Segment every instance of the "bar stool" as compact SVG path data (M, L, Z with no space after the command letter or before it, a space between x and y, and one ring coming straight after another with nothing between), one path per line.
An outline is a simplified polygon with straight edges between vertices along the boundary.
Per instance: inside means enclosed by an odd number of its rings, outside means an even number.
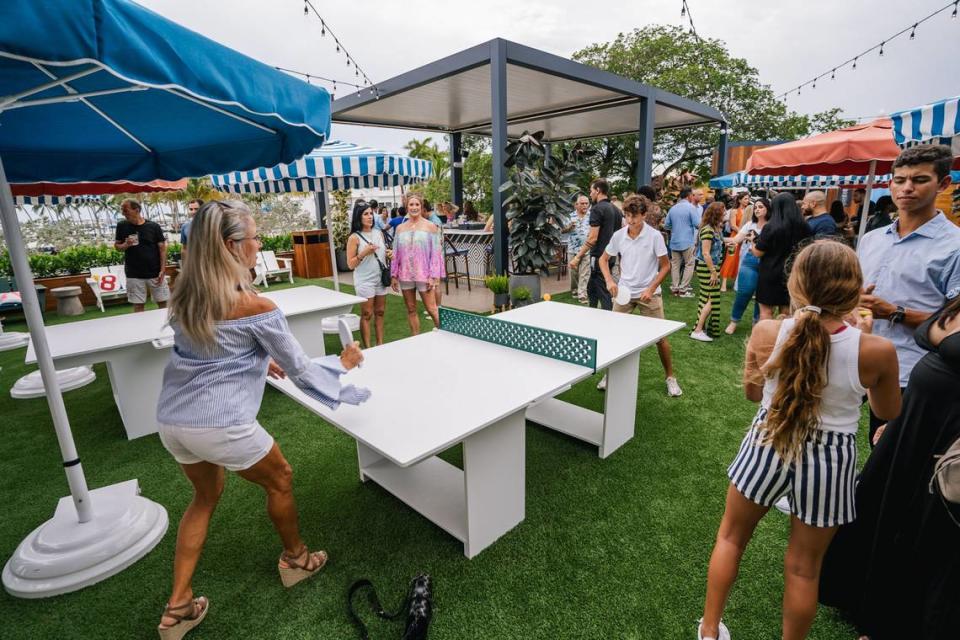
M459 290L459 279L462 277L466 279L468 291L472 291L469 268L469 250L465 248L458 248L446 237L444 237L444 249L445 267L448 260L452 261L453 269L447 271L447 276L445 280L446 293L449 294L449 279L453 278L455 282L455 287ZM465 271L459 272L458 261L462 257Z

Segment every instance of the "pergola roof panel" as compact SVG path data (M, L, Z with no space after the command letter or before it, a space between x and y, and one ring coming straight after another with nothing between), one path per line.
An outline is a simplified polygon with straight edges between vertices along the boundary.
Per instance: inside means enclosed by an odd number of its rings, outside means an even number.
M724 122L722 114L713 108L601 70L511 42L495 40L466 50L379 84L380 99L366 92L341 98L334 103L334 121L347 124L359 124L450 132L465 132L490 135L492 116L491 81L491 50L501 42L506 52L508 136L516 137L525 130L544 131L546 141L554 141L609 136L636 132L640 127L640 100L648 97L655 101L655 128L667 128Z

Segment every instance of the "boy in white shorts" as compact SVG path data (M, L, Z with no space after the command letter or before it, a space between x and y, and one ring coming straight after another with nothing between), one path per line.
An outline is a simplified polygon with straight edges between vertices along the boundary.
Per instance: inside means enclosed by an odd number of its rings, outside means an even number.
M650 203L644 196L635 195L627 198L622 207L626 225L614 233L605 249L604 258L598 261L607 287L613 297L617 297L621 287L630 290L630 300L625 305L614 301L613 312L631 313L637 308L642 316L663 319L664 315L660 284L670 272L670 265L667 249L662 234L643 222ZM670 397L678 397L683 393L673 373L670 344L664 337L657 344L659 356L665 373L667 392ZM619 283L614 280L608 260L619 255L620 273ZM606 375L598 385L598 389L605 389Z

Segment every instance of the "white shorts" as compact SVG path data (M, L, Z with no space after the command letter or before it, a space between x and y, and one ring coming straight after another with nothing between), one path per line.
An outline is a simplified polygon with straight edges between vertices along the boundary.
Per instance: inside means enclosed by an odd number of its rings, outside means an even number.
M239 471L248 469L265 457L273 447L274 439L256 421L250 424L225 427L186 427L160 424L158 429L161 442L179 464L194 464L204 461L221 466L232 471Z
M147 290L149 289L152 299L156 302L165 302L169 299L170 295L169 287L165 276L160 285L154 284L154 279L128 278L126 279L127 297L128 302L134 304L145 304L147 299Z
M419 292L423 292L427 291L428 283L426 282L400 281L400 286L401 290L411 290L415 288Z
M355 283L355 292L357 296L364 298L368 300L375 297L387 295L388 289L378 282L363 282Z

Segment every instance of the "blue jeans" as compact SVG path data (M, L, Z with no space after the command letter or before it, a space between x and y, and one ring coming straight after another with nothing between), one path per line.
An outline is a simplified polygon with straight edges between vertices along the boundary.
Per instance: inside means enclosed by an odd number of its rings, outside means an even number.
M732 310L731 318L732 322L740 322L744 312L751 299L753 299L757 287L758 277L759 260L750 251L742 252L736 285L736 295ZM755 301L753 318L756 323L759 317L759 306Z

